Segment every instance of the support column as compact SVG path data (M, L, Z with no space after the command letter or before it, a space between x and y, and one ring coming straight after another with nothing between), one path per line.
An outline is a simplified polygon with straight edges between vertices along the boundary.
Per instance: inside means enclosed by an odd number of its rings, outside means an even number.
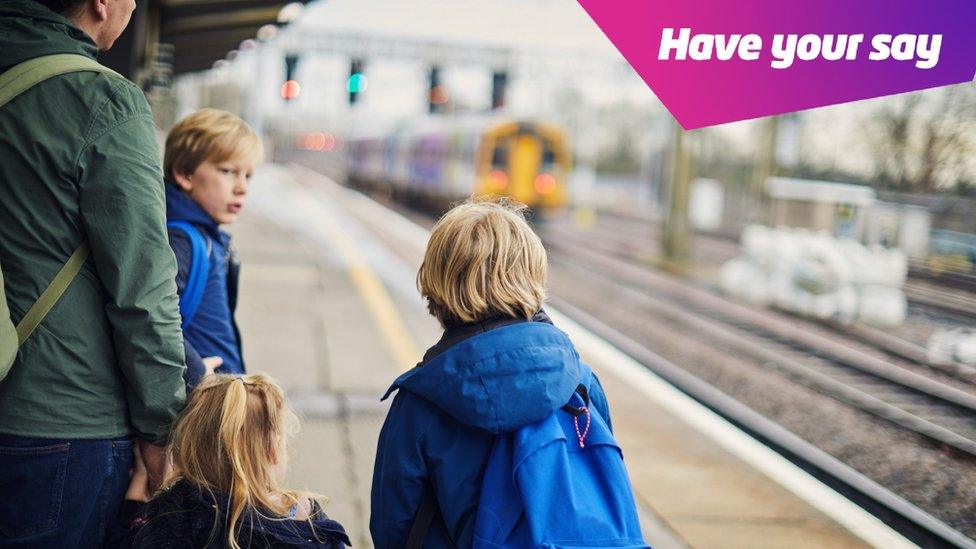
M664 256L664 268L673 272L682 273L686 272L690 251L691 229L689 215L690 188L693 166L686 133L675 120L674 125L674 135L668 194L668 206L662 229L662 248Z
M767 222L764 215L766 211L764 186L767 179L777 175L778 168L776 154L776 147L778 139L779 121L779 116L769 116L761 122L759 145L751 189L751 198L749 222Z

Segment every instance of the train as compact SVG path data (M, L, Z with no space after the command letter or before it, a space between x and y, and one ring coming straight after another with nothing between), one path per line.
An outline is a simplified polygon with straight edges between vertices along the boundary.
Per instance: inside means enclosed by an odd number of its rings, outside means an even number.
M573 162L566 134L554 124L532 120L489 117L433 117L414 122L385 127L350 127L344 146L346 157L346 177L350 184L388 194L397 200L422 208L444 211L452 204L472 196L507 197L532 209L534 214L542 218L557 215L565 209L568 197L567 182Z

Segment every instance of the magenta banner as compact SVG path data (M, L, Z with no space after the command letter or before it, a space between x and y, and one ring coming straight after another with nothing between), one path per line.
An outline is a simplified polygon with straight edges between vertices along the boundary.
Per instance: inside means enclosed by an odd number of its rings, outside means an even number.
M970 81L976 71L976 0L859 0L854 2L803 0L578 0L583 7L684 128L688 129Z

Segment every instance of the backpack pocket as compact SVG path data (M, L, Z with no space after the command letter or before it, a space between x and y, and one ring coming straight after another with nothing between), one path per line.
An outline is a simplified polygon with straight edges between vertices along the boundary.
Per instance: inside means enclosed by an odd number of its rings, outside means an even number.
M596 410L589 410L588 417L558 411L545 420L497 438L484 478L475 529L475 548L522 547L560 548L589 547L647 547L642 538L632 491L620 449L603 419Z

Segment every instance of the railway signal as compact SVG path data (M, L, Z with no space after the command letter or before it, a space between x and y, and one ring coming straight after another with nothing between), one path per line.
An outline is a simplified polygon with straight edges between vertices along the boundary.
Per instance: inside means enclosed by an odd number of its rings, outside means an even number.
M441 74L439 66L431 66L429 73L428 106L428 112L432 114L442 113L449 99L448 89L441 83Z
M366 90L368 82L364 73L364 62L360 59L353 59L350 63L349 75L347 82L348 101L350 106L355 105L360 94Z
M285 81L281 89L281 96L286 102L297 98L301 91L301 87L295 78L295 74L299 57L294 54L285 55L285 66L286 72Z
M506 91L508 80L508 73L505 71L496 71L492 73L492 86L491 109L494 110L504 107L506 102Z

